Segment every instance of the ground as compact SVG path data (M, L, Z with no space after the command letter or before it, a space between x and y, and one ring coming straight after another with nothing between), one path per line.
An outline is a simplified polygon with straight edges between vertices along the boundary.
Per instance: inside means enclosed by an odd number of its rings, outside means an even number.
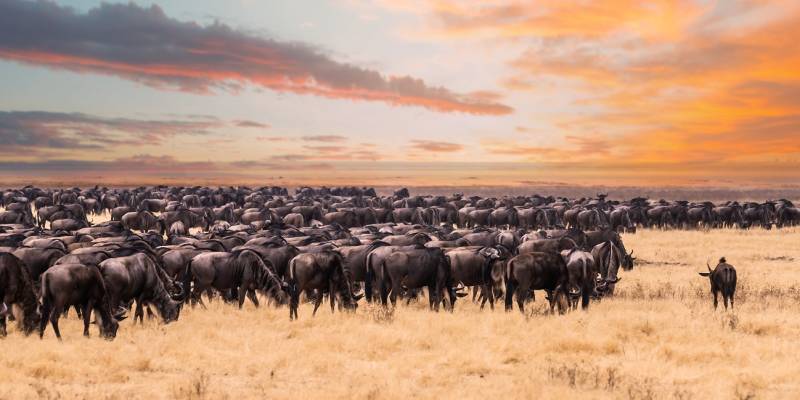
M639 263L633 271L622 273L615 298L592 304L588 312L576 311L563 316L545 315L544 296L538 295L530 316L480 309L469 301L459 301L453 314L428 312L422 304L401 307L391 315L363 304L355 314L331 313L326 303L314 319L309 305L300 307L300 321L290 322L287 309L255 308L247 302L244 311L215 301L208 309L185 309L178 322L165 326L151 320L140 326L124 321L115 342L100 340L94 327L92 339L83 339L81 323L73 317L62 321L63 343L57 342L50 327L43 340L23 336L13 326L7 338L0 340L0 399L25 398L233 398L515 398L560 399L581 394L583 398L682 399L707 399L800 398L800 315L800 230L746 231L721 230L708 232L646 231L623 237L628 248L634 250ZM708 279L696 274L723 255L737 268L739 279L735 311L713 310Z

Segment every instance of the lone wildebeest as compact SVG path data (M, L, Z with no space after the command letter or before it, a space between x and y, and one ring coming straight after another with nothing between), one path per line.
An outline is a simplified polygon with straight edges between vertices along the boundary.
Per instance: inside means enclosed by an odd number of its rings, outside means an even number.
M718 293L722 292L724 304L727 310L729 300L732 309L734 306L734 296L736 288L737 279L736 270L732 265L728 264L724 257L719 260L718 265L713 269L707 264L708 272L700 272L699 275L709 277L711 285L711 291L713 295L713 299L715 310L718 305Z

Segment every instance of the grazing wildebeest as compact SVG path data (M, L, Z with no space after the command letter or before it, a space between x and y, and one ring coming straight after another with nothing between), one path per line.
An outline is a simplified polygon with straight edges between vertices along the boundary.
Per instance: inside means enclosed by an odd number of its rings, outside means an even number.
M562 251L561 255L566 265L567 273L567 277L566 286L561 290L564 290L573 309L577 308L577 300L581 298L581 306L583 310L588 309L590 298L595 293L596 279L596 270L593 255L587 252L575 248Z
M494 310L495 292L495 282L492 275L492 268L495 261L501 258L501 253L498 249L490 247L478 247L474 248L457 248L447 252L446 255L449 261L453 282L469 287L480 287L482 294L481 308L483 308L487 299L490 303L490 308Z
M22 309L23 316L20 326L23 333L27 336L36 329L40 321L37 296L35 292L34 283L23 263L10 253L0 253L0 337L5 337L7 333L6 322L7 315L11 313L11 309L15 304Z
M84 336L89 336L89 328L92 309L97 317L101 336L110 340L116 336L119 321L125 318L121 315L112 315L108 296L102 276L98 267L93 265L73 264L60 264L49 269L42 275L41 286L42 312L39 330L40 339L44 334L49 319L57 338L61 341L61 335L58 325L58 321L63 312L71 306L81 308L84 325Z
M186 291L178 282L173 282L164 271L148 254L138 253L130 256L106 259L100 263L99 267L105 283L110 305L114 310L123 303L127 303L132 300L136 301L134 320L138 319L143 322L143 305L153 303L166 324L178 319L182 304ZM168 288L174 292L170 296Z
M382 265L385 258L393 252L404 250L418 249L424 247L418 244L406 246L382 246L374 249L367 254L365 261L365 284L364 289L367 302L372 302L373 296L380 296L381 283L383 282L383 274Z
M383 305L387 305L389 298L395 306L397 297L410 289L417 289L427 286L429 297L430 308L438 311L442 298L442 294L446 289L450 302L448 309L453 310L457 295L452 280L451 270L448 260L441 248L424 248L420 249L404 250L394 252L385 257L382 264L381 300Z
M550 253L534 252L519 255L508 261L505 274L506 288L505 306L507 312L512 309L513 296L516 294L519 309L524 315L524 305L528 298L534 290L545 290L550 304L550 309L552 313L557 302L558 294L555 289L566 287L567 272L566 265L560 253Z
M627 271L633 269L634 260L633 253L627 254L612 241L607 241L594 246L592 250L592 254L597 272L600 274L599 281L598 292L604 295L613 295L615 284L620 280L617 276L620 267Z
M351 310L356 308L361 295L354 295L342 256L336 251L322 251L320 252L299 254L289 262L288 273L288 289L290 297L290 319L298 319L299 295L304 291L310 296L310 291L316 291L313 316L321 304L324 292L328 291L332 314L335 308L335 299L338 293L345 308Z
M732 309L734 306L734 297L737 281L737 276L735 268L727 262L724 257L719 260L718 265L713 269L707 264L708 272L701 272L698 274L709 278L711 286L711 292L713 295L713 303L716 310L718 304L718 295L721 291L723 297L724 305L727 311L729 300Z
M268 291L277 296L276 290L284 290L286 286L275 274L272 265L268 266L256 252L249 249L241 249L230 252L211 252L199 254L192 259L184 277L184 287L188 290L191 284L194 284L191 297L193 301L200 300L200 295L210 287L223 293L233 290L238 290L238 304L241 309L246 295L256 307L260 306L255 290Z

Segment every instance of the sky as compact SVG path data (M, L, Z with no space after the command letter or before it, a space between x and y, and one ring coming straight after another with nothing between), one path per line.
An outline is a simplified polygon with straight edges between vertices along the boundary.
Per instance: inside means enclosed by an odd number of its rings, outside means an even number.
M778 0L670 1L364 0L305 1L239 0L108 1L80 0L58 1L0 0L0 182L162 183L385 185L509 185L566 184L714 186L795 185L800 172L800 2Z

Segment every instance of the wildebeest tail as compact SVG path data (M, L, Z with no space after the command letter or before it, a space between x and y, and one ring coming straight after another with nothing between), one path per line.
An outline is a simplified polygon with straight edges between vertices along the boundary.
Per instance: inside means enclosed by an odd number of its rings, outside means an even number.
M373 282L375 274L372 268L372 257L373 253L370 251L367 255L365 261L365 281L364 288L366 301L372 303L372 298Z
M380 264L382 280L379 284L380 285L381 299L385 298L388 294L388 290L391 283L391 277L388 275L386 267L386 258L384 258Z
M292 258L289 262L288 269L288 286L289 292L291 296L296 296L298 289L296 277L296 259Z
M50 293L48 289L49 285L49 274L45 272L41 277L41 283L39 299L39 303L43 305L45 304L45 301L49 301Z
M189 260L191 261L187 262L183 272L182 281L184 291L185 290L187 294L190 293L192 278L191 266L193 261L194 260Z
M735 270L731 268L726 268L723 273L723 283L722 287L725 295L730 297L735 292L736 282L737 279Z

